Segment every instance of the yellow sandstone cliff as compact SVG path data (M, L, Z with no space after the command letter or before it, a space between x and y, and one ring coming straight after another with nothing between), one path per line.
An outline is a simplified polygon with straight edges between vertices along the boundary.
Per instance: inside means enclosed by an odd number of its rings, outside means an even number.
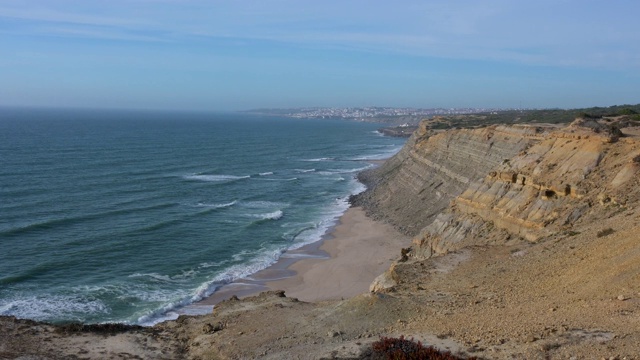
M0 316L0 358L19 358L24 355L45 359L71 358L250 359L370 359L371 344L381 336L407 336L455 353L462 358L477 356L487 359L640 359L640 128L636 122L620 117L598 120L578 119L568 126L491 126L483 128L432 131L424 121L398 154L378 168L360 175L370 190L351 199L355 205L364 207L372 217L391 223L414 240L410 249L398 249L396 262L371 285L372 292L351 298L312 304L286 297L283 292L271 292L241 300L234 298L217 305L213 314L194 317L186 316L148 328L108 325L60 327Z

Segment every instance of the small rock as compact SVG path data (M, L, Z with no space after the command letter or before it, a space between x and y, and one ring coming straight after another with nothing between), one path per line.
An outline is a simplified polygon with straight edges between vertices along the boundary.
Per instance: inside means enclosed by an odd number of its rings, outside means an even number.
M214 328L212 324L205 324L202 329L202 332L205 333L205 334L214 332Z
M336 331L329 331L328 333L328 337L336 337L340 335L340 332Z
M623 295L619 295L617 298L618 300L623 301L627 300L628 298Z

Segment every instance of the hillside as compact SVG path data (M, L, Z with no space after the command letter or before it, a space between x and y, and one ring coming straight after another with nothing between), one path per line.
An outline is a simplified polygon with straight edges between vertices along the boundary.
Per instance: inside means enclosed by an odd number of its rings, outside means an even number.
M360 175L370 190L352 199L353 205L363 207L371 217L391 224L414 239L410 249L397 249L397 261L371 285L372 292L349 299L312 303L302 302L273 291L242 300L232 299L219 304L210 316L184 317L148 328L95 326L58 327L4 317L0 321L0 358L14 358L26 354L39 359L75 358L302 359L335 358L369 358L370 344L381 336L406 335L461 355L493 359L640 359L640 130L630 116L595 118L580 118L567 125L495 125L473 129L435 130L424 120L400 152L381 166Z

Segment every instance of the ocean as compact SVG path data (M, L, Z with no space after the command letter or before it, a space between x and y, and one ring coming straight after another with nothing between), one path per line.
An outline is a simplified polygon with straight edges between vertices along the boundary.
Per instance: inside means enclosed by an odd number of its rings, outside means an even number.
M370 160L388 158L400 149L405 140L381 136L376 130L380 124L338 120L291 119L234 113L199 113L87 110L0 109L0 314L56 323L75 321L86 323L118 322L147 325L165 318L166 314L208 297L223 285L252 274L276 262L283 252L320 240L349 206L347 198L365 189L355 178L356 173L372 166Z

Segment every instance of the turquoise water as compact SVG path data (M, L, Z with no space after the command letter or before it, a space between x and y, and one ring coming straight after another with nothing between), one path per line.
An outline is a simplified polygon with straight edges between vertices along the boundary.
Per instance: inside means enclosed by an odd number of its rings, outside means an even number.
M171 311L204 298L224 284L253 273L274 263L285 250L297 248L320 239L348 206L347 197L365 188L355 180L355 173L372 165L366 160L384 158L398 151L404 140L380 136L375 130L380 125L336 120L300 120L233 114L217 114L0 109L0 314L47 321L151 323Z

